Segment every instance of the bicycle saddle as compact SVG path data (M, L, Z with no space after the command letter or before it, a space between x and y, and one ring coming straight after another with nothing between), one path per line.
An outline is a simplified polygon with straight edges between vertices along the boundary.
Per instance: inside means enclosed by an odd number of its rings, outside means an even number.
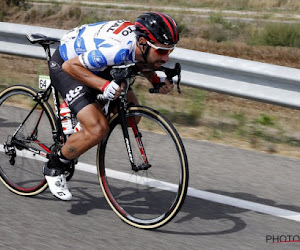
M52 44L60 41L60 39L56 38L48 37L42 34L41 34L35 33L37 34L29 34L25 37L33 44L38 43L42 45L45 44Z

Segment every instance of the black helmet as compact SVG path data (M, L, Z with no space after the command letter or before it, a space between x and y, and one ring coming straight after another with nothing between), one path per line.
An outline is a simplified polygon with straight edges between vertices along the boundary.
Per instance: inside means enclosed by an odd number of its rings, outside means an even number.
M175 45L179 40L179 35L177 25L174 19L167 15L162 13L156 12L149 12L139 16L135 21L136 33L138 38L142 36L143 37L152 42L155 43L155 42L167 45Z

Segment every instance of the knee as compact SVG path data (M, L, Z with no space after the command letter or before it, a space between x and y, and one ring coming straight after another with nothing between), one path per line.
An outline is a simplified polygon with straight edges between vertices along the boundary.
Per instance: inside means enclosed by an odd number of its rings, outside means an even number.
M109 131L109 126L107 122L106 123L96 124L86 130L87 134L87 136L94 146L95 145L96 145L102 141L102 140Z
M82 128L82 132L84 135L84 139L89 145L93 146L99 143L105 136L108 132L109 130L109 126L108 122L106 118L103 114L100 108L95 104L90 104L85 107L78 112L77 117L80 123Z
M101 123L96 123L92 125L84 127L81 132L85 134L84 139L92 146L99 144L108 132L109 130L109 126L107 122L99 122Z
M98 124L96 125L92 128L92 132L95 137L99 137L103 138L109 131L109 126L107 122L103 122L102 124Z

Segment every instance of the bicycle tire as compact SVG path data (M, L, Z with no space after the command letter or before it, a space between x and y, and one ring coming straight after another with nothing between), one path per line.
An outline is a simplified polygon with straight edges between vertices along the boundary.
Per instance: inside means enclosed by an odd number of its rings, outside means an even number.
M144 170L136 172L132 170L120 126L119 114L115 114L109 121L110 127L110 131L98 147L97 156L97 166L99 182L105 197L108 203L113 210L123 221L132 226L143 229L153 229L161 227L173 219L183 205L187 193L189 175L187 158L184 146L174 126L162 115L158 112L148 107L140 106L134 106L129 108L126 115L126 119L133 117L140 120L138 127L142 142L148 159L151 166L148 170ZM139 160L144 161L140 155L138 147L135 147L135 138L130 137L130 142L132 146L132 156L137 164ZM128 129L131 135L133 130L130 126Z
M42 100L37 101L38 92L30 87L22 85L13 85L3 90L0 94L0 123L2 128L0 135L0 153L1 157L0 174L0 179L9 190L16 194L24 196L34 196L44 191L48 186L43 174L43 161L47 161L46 154L50 153L50 149L54 143L52 131L56 129L55 116L51 107L48 102ZM19 142L38 150L45 156L43 158L39 153L35 153L17 145L11 147L12 153L14 149L16 154L13 165L10 161L10 157L5 152L4 143L10 143L13 145L12 140L13 134L18 128L19 130L15 137ZM22 126L19 126L28 114L30 114L28 118ZM44 132L39 133L40 129ZM33 110L31 114L29 110Z

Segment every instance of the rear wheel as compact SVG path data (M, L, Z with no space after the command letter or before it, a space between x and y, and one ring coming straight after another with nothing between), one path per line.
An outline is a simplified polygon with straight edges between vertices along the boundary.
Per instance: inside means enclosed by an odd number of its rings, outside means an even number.
M105 197L115 213L125 222L137 228L150 229L161 227L170 221L179 211L184 201L186 195L188 184L188 165L187 158L183 144L177 132L170 122L156 111L146 107L131 107L126 115L127 124L129 124L128 130L130 138L130 142L124 140L118 114L114 115L110 121L110 131L109 133L98 148L98 174L101 187ZM127 145L129 142L131 146L131 151L128 155ZM130 157L134 160L135 171L132 167Z
M49 153L54 143L52 131L56 129L55 121L55 117L49 104L43 101L37 102L35 98L38 94L35 90L29 87L20 85L16 85L4 89L0 94L0 125L1 129L0 136L0 179L8 189L17 194L30 196L39 194L47 188L47 183L43 174L43 166L45 161L47 161L46 155Z

